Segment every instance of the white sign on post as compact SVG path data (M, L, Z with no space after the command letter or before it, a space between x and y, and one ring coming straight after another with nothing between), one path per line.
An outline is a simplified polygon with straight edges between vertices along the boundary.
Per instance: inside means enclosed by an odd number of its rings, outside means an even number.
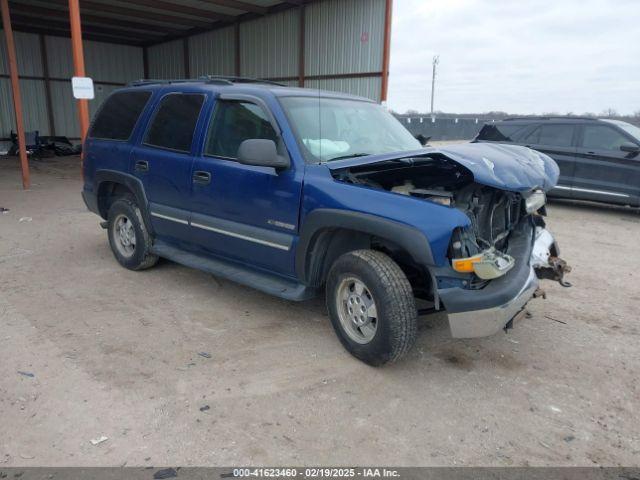
M72 84L73 94L74 98L79 99L95 99L94 87L92 78L86 77L72 77Z

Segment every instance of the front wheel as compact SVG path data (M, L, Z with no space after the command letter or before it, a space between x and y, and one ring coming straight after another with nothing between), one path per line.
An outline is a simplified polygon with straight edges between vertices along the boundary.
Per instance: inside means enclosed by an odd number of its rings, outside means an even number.
M417 330L417 313L412 288L405 274L393 260L383 253L371 250L359 250L344 254L334 262L327 279L326 301L332 325L344 347L357 358L370 365L377 366L396 361L406 354L415 341Z

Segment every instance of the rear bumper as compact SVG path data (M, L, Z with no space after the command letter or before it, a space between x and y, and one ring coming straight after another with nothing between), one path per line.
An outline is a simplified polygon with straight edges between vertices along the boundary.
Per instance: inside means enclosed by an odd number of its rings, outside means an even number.
M93 191L84 190L81 192L84 203L90 211L99 215L99 211L98 206L97 197Z
M438 293L447 313L452 336L458 338L468 338L488 336L498 332L524 308L538 287L538 282L531 253L544 247L539 239L534 239L534 226L525 223L512 233L508 253L516 259L516 264L506 275L491 281L482 289L474 290L455 288L439 289Z

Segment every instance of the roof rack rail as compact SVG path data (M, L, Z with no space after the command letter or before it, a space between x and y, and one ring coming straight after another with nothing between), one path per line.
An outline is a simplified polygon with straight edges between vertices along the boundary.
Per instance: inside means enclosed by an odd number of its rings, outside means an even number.
M200 78L209 82L227 82L231 84L236 83L249 83L266 84L278 86L285 86L284 84L269 80L249 77L230 76L206 75Z
M529 116L509 117L502 120L504 121L527 120L550 120L554 119L567 120L567 119L572 120L597 120L597 117L581 116L568 115L562 116L563 115L551 116L540 116L533 115Z
M139 86L159 84L190 83L196 82L211 83L222 85L230 85L242 83L253 84L265 84L277 86L284 86L286 85L276 82L257 78L230 76L205 75L197 78L185 79L140 79L128 83L127 86Z

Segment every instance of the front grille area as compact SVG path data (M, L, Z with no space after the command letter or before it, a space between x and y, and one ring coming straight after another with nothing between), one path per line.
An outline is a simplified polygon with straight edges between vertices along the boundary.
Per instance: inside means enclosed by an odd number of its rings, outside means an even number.
M478 195L474 196L474 200L466 212L472 223L472 228L478 247L482 250L493 246L503 252L507 245L508 235L521 219L522 205L522 199L520 195L515 193L486 189Z

